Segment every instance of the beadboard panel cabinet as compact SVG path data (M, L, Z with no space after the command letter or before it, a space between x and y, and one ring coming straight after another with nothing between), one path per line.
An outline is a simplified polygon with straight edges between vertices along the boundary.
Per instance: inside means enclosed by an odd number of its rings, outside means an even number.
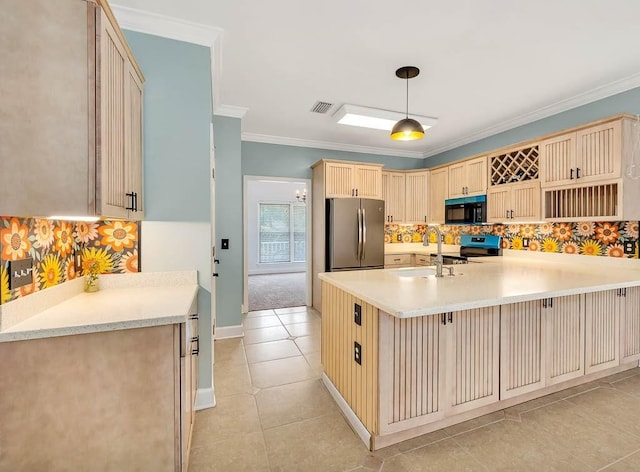
M552 385L585 375L584 359L585 355L585 317L583 295L574 295L542 300L546 329L547 385Z
M538 300L501 306L501 323L500 340L501 348L500 371L501 399L509 398L530 392L545 387L545 374L546 370L544 325L541 304Z
M388 223L397 223L404 222L405 216L405 197L405 172L398 172L382 171L382 198L385 203L385 221Z

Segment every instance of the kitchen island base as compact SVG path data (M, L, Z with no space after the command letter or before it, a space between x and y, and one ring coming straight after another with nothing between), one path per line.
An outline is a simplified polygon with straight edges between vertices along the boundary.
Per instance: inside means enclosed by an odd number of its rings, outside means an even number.
M446 312L439 314L401 318L390 314L334 285L323 281L322 348L323 380L355 431L370 449L374 450L502 409L636 367L637 356L622 356L620 338L639 338L640 307L627 305L620 290L602 291ZM637 287L629 288L629 301L634 300Z

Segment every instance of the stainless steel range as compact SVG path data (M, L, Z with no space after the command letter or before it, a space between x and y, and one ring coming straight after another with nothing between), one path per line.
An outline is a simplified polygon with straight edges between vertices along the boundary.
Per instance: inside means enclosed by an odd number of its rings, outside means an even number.
M442 253L444 265L466 264L473 261L473 257L502 256L503 252L501 246L501 237L490 235L462 235L460 242L460 249L459 253ZM431 255L432 262L436 255Z

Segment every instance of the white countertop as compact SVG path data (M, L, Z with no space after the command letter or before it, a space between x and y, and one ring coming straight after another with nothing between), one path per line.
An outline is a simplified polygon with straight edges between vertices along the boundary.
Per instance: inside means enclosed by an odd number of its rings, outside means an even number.
M3 323L0 333L0 342L12 341L79 334L172 324L185 322L190 314L189 310L198 291L197 274L193 272L148 273L102 276L100 281L101 289L94 293L82 293L82 279L64 284L69 286L60 289L70 293L61 301L55 292L47 294L48 289L26 297L21 304L20 299L2 306L2 317L9 316L15 319L19 313L20 318L13 324ZM40 301L27 299L38 296ZM47 300L51 300L51 305L47 307Z
M608 258L581 256L560 257L552 259L523 257L524 256L475 258L482 263L472 263L454 266L456 275L452 277L399 277L393 273L404 269L388 269L336 272L319 274L320 278L344 290L390 314L402 318L406 318L488 306L640 285L640 261L622 260L618 266L611 261L596 261Z

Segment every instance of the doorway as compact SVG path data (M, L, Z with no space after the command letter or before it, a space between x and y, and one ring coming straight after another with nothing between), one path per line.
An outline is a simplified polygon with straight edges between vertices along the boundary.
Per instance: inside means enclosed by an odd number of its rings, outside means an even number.
M244 295L243 312L247 312L307 305L311 305L311 269L311 209L310 179L244 176Z

